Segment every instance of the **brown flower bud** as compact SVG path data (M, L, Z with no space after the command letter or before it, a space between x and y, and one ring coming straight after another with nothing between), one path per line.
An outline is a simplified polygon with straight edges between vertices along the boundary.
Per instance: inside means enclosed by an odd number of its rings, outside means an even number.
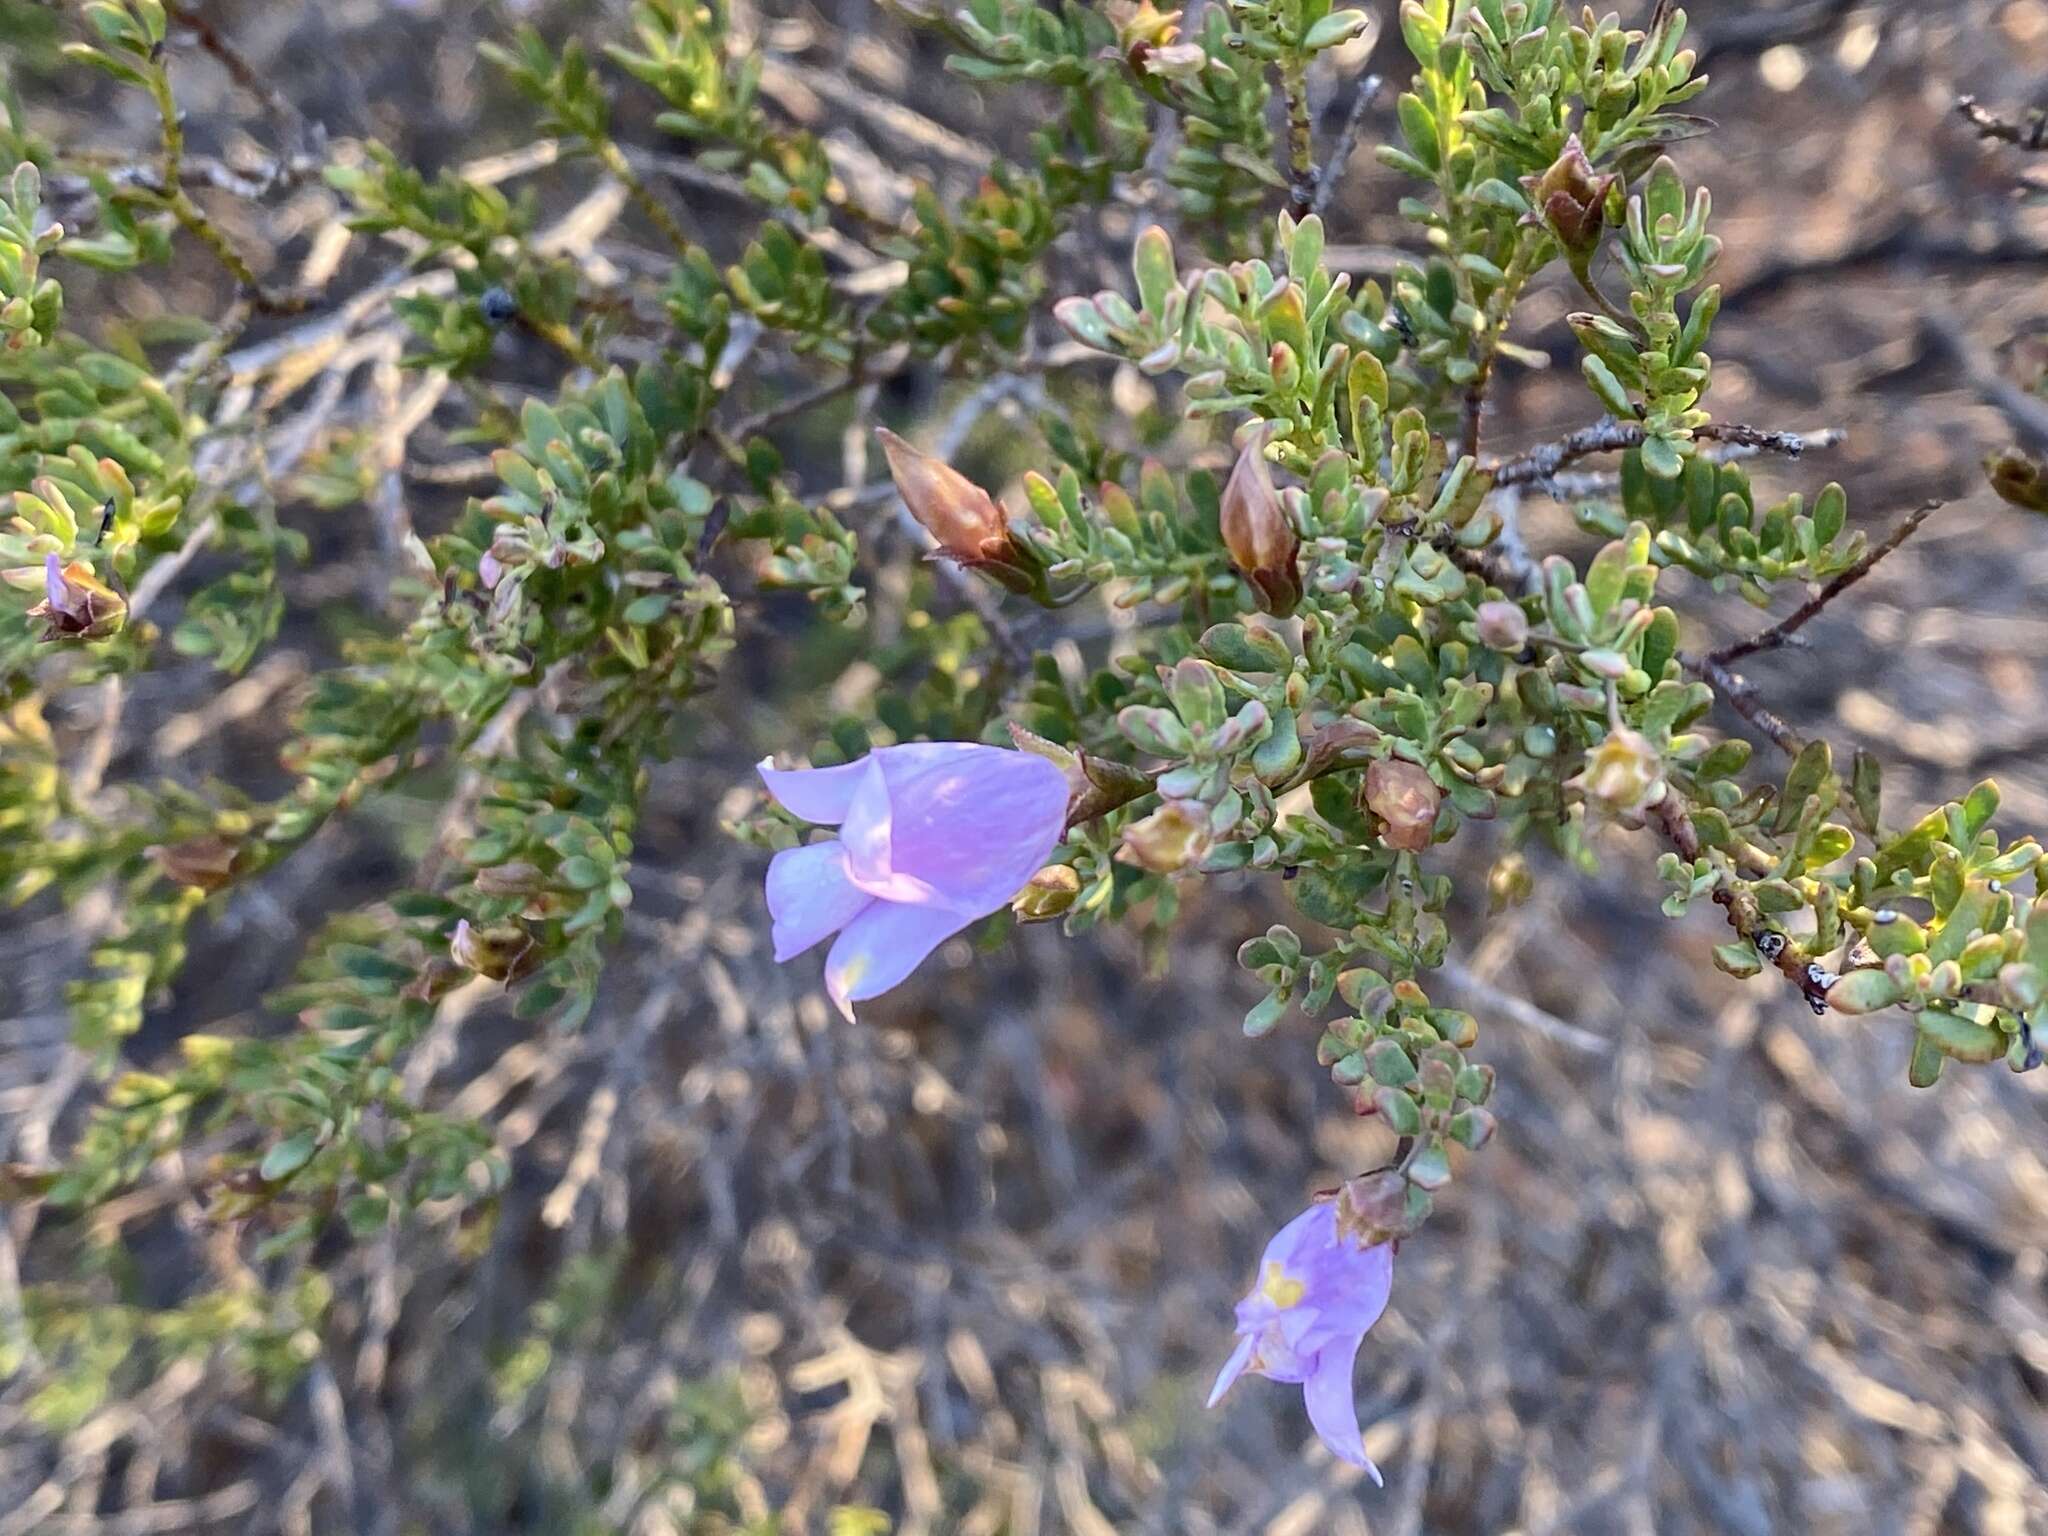
M1616 727L1587 757L1583 771L1567 783L1578 788L1589 799L1620 819L1633 820L1663 800L1666 792L1661 759L1648 739L1628 727Z
M96 579L90 566L77 561L62 563L55 554L48 554L42 574L43 601L28 610L28 616L48 619L42 639L101 639L116 633L126 624L127 602L120 594ZM9 584L20 585L20 573L9 572Z
M1481 604L1475 615L1479 640L1491 650L1509 653L1519 652L1526 643L1529 632L1528 620L1520 606L1510 601L1496 600Z
M145 850L167 879L176 884L197 888L209 893L222 889L232 881L241 852L241 846L215 833L173 844L152 846Z
M935 539L937 554L982 573L1012 591L1042 598L1046 595L1042 562L1013 536L1005 510L986 491L937 458L920 451L887 429L877 429L895 484L913 518Z
M1173 874L1204 857L1210 846L1208 807L1198 802L1168 800L1148 816L1124 828L1119 860L1158 874Z
M1067 865L1047 865L1038 871L1011 902L1012 911L1020 921L1030 922L1050 920L1066 912L1078 897L1080 885L1076 871Z
M1618 180L1614 173L1596 174L1576 133L1568 137L1558 159L1539 176L1523 176L1522 183L1530 192L1536 208L1528 220L1546 226L1568 253L1588 254L1598 242L1605 217L1604 208L1608 193Z
M1244 445L1221 496L1220 533L1235 566L1252 583L1264 610L1282 617L1291 614L1303 595L1298 566L1300 540L1274 486L1264 453L1267 434L1262 431Z
M1010 539L1006 512L980 487L937 458L922 452L887 429L877 429L894 482L913 516L933 537L942 553L966 565L1000 558Z
M1365 806L1380 820L1380 837L1385 846L1404 851L1420 851L1430 846L1442 793L1423 767L1394 757L1373 762L1367 770L1364 789Z
M459 921L450 943L450 957L462 967L484 977L509 984L531 972L539 962L540 956L532 938L524 929L514 925L475 928L466 918Z
M1337 1222L1339 1231L1363 1246L1373 1246L1407 1234L1414 1225L1408 1210L1407 1182L1396 1169L1387 1168L1352 1178L1343 1185L1337 1195Z

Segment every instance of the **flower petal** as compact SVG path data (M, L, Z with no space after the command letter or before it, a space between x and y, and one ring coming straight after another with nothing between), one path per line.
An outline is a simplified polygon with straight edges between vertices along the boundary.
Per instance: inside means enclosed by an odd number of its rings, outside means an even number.
M903 903L950 905L926 883L896 871L893 862L894 813L892 791L881 752L862 760L863 773L851 799L841 829L849 878L870 896Z
M874 900L846 875L843 849L837 841L826 841L778 852L771 861L766 880L766 898L771 916L775 959L786 962L844 927Z
M1362 1335L1332 1342L1322 1353L1304 1386L1304 1400L1310 1420L1324 1444L1341 1460L1364 1469L1376 1484L1383 1486L1382 1475L1365 1452L1357 1417L1353 1383L1353 1368Z
M1364 1334L1380 1319L1390 1299L1393 1269L1393 1245L1384 1243L1360 1250L1347 1238L1337 1237L1335 1251L1320 1260L1321 1281L1310 1283L1318 1311L1314 1327L1300 1338L1300 1348L1315 1350L1331 1338Z
M1049 760L1021 751L968 744L953 756L912 761L892 758L884 762L892 811L890 862L893 873L924 882L955 910L979 917L1005 905L1043 865L1063 833L1070 789L1064 773Z
M1243 1374L1250 1364L1255 1346L1255 1338L1251 1334L1241 1337L1236 1348L1224 1365L1218 1375L1205 1406L1213 1408L1229 1388Z
M914 773L922 766L945 761L962 753L995 750L970 743L942 742L938 743L915 743L881 749L853 763L821 768L786 770L773 768L771 758L764 758L757 767L771 795L787 810L806 821L834 826L846 818L850 804L870 761L880 761L892 777Z
M795 816L815 824L836 825L845 819L850 802L865 771L865 761L825 768L788 770L774 769L771 758L765 758L756 766L772 797Z
M972 922L974 917L940 907L876 901L845 926L828 956L824 973L828 992L849 1021L854 1017L850 1003L880 995L902 982L940 943Z

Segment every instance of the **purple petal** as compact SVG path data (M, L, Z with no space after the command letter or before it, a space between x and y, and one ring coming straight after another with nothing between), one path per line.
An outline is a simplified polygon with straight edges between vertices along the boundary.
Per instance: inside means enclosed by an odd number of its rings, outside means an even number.
M953 756L885 765L891 804L890 862L893 873L925 882L953 909L979 917L1005 905L1043 865L1063 833L1069 790L1065 774L1050 761L1025 752L970 745Z
M1325 1199L1313 1204L1283 1226L1269 1242L1263 1254L1262 1263L1277 1262L1292 1272L1306 1268L1312 1256L1329 1248L1336 1239L1336 1203Z
M841 825L841 841L845 844L847 873L854 883L870 896L903 903L949 905L942 895L920 880L898 873L893 866L893 801L881 754L872 754L861 763L863 771Z
M849 806L870 761L879 761L890 778L913 772L921 765L944 760L964 752L993 751L970 743L945 742L941 743L917 743L882 749L854 763L814 769L781 770L772 767L772 759L764 758L757 767L772 796L789 811L805 821L834 826L846 818Z
M1357 1417L1353 1383L1353 1370L1361 1336L1351 1336L1347 1340L1334 1341L1323 1352L1304 1386L1304 1399L1308 1415L1321 1440L1337 1458L1365 1470L1377 1485L1384 1486L1380 1472L1365 1453Z
M47 600L53 610L68 613L69 592L64 578L62 565L57 554L51 553L46 555L45 569L45 591Z
M872 898L852 883L845 871L843 850L838 842L828 841L778 852L771 861L766 880L766 896L772 920L775 960L787 961L844 927L871 903Z
M1314 1328L1301 1336L1301 1348L1315 1349L1331 1338L1364 1334L1380 1319L1390 1299L1393 1269L1392 1244L1380 1244L1360 1251L1348 1239L1338 1238L1335 1251L1320 1260L1312 1270L1311 1299L1318 1310Z
M938 907L876 901L845 926L828 956L824 973L828 992L848 1020L853 1019L852 1002L875 997L901 983L940 943L972 922L975 917Z
M1224 1365L1218 1375L1207 1400L1206 1406L1213 1408L1226 1392L1249 1366L1255 1346L1255 1338L1250 1334L1240 1338L1238 1345Z
M764 758L757 768L772 797L794 815L804 820L825 825L835 825L844 820L854 793L865 771L865 761L825 768L790 770L779 770L772 767L772 759Z

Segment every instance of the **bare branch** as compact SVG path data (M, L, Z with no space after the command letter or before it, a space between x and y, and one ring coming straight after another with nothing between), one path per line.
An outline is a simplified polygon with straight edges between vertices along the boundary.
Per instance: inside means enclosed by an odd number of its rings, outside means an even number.
M1942 499L1926 501L1906 517L1884 540L1866 552L1856 563L1827 582L1820 590L1783 619L1751 637L1714 650L1706 659L1712 663L1725 663L1785 645L1795 633L1845 590L1860 581L1876 564L1904 544L1932 514L1946 504Z
M1494 487L1546 483L1563 467L1593 455L1640 446L1648 435L1640 424L1607 419L1557 440L1495 464L1488 472ZM1694 430L1694 439L1798 458L1810 448L1829 446L1840 439L1834 431L1804 434L1737 423L1708 423Z
M1973 95L1963 94L1956 99L1956 110L1975 130L1979 138L2001 142L2034 152L2048 150L2048 114L2036 109L2029 111L2023 122L1999 116L1982 107Z
M1331 151L1317 175L1309 213L1322 215L1333 196L1339 180L1355 149L1365 115L1383 86L1383 77L1370 73L1359 80L1342 128Z
M1713 655L1701 656L1680 652L1681 665L1709 684L1739 715L1788 756L1796 756L1805 744L1800 735L1779 716L1762 703L1753 685Z

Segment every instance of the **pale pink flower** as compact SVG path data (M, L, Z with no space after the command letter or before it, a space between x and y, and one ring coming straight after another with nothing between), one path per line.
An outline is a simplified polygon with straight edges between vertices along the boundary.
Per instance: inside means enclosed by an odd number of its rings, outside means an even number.
M920 743L878 749L853 764L818 769L777 770L765 759L758 769L775 799L799 818L841 828L838 838L782 851L771 862L766 883L776 960L786 961L837 934L825 966L826 989L849 1020L852 1003L879 995L903 981L938 945L976 920L1005 906L1038 872L1063 834L1069 794L1067 777L1055 763L1033 754L971 743Z

